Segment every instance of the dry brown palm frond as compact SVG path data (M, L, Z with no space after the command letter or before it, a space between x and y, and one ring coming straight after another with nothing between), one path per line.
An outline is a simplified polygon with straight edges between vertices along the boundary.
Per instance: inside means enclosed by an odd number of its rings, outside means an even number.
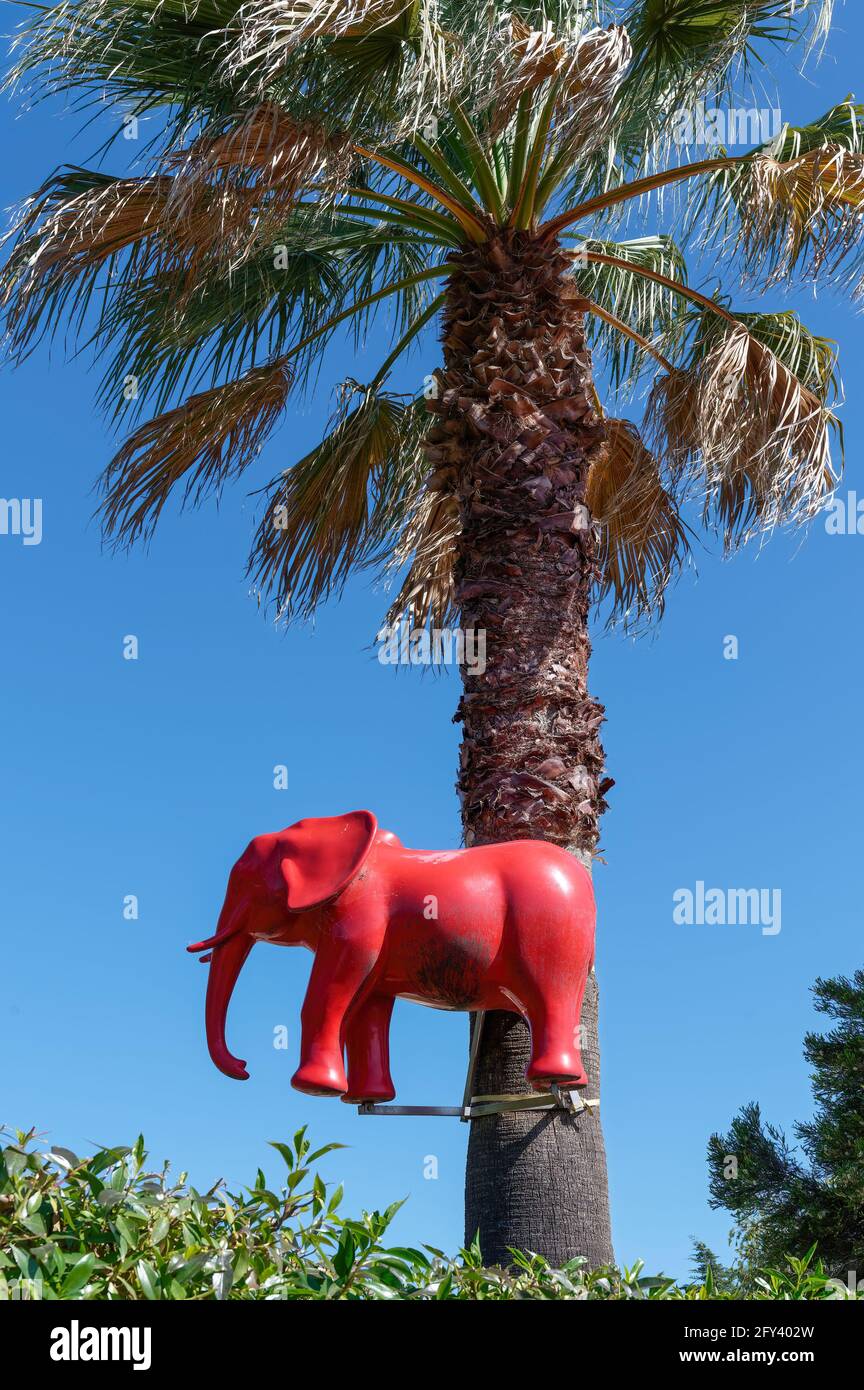
M190 147L187 155L210 173L230 172L264 177L267 188L278 179L288 181L295 190L320 169L328 157L337 157L351 147L348 135L329 135L323 126L310 120L299 122L276 103L265 101L258 104L240 120L230 125L217 135L211 135L205 130Z
M749 164L741 205L742 222L741 241L751 268L771 267L769 284L784 279L799 262L804 273L814 278L828 266L833 272L860 246L864 235L864 154L829 144L782 163L768 154L757 155Z
M548 79L560 73L567 58L567 45L558 38L550 22L546 22L542 29L534 29L517 16L512 14L509 18L509 31L502 33L503 50L498 59L493 87L495 94L495 105L490 133L494 138L506 127L521 98L533 91Z
M511 16L505 49L499 60L494 88L495 100L492 133L497 134L506 126L522 97L534 91L550 78L558 83L558 113L559 135L566 128L569 141L576 140L581 144L598 137L595 125L605 113L611 115L612 102L632 58L632 51L626 29L617 25L589 30L575 40L560 39L549 21L536 30L516 16Z
M662 458L671 475L677 482L700 459L698 426L699 410L699 384L693 372L674 368L655 377L649 394L645 413L651 445Z
M157 177L113 180L103 187L90 190L70 200L59 195L53 180L27 203L14 231L17 237L31 236L38 226L38 244L31 258L32 265L82 264L88 266L139 242L152 234L159 222L171 190L171 179Z
M199 285L203 270L232 271L284 224L304 183L323 174L338 183L351 158L347 137L327 134L312 122L298 123L267 102L216 135L203 134L188 149L169 160L166 172L141 178L114 179L85 170L67 170L51 179L28 201L7 239L15 242L0 280L0 294L13 354L23 355L74 288L82 305L89 295L78 283L85 276L92 291L93 274L113 257L127 252L132 259L127 275L182 272L181 300Z
M632 60L632 48L626 28L611 24L607 29L592 29L580 37L562 83L557 118L556 159L583 157L603 140L615 110L615 98Z
M252 368L239 379L191 396L186 402L139 427L122 446L104 473L102 483L104 497L100 510L105 534L119 544L130 545L140 536L149 537L169 496L178 485L183 485L184 503L196 503L251 465L284 409L291 383L287 362L282 357L269 364Z
M655 440L674 471L688 469L690 485L703 490L707 513L713 513L723 530L727 546L738 544L758 530L813 517L823 507L838 478L831 457L831 431L838 428L837 417L824 400L794 374L771 349L738 324L725 323L710 349L686 368L658 378L648 406Z
M689 551L685 530L674 498L663 484L659 462L648 449L635 425L623 419L605 420L606 438L591 464L587 484L586 504L599 530L597 562L600 574L599 597L613 596L615 613L636 619L653 611L662 612L665 588Z
M300 191L312 179L330 179L337 185L349 166L351 155L347 137L329 134L311 121L298 123L272 103L262 103L240 120L214 135L204 132L188 149L170 158L166 173L137 179L105 179L75 196L68 195L76 180L97 180L89 171L72 171L47 183L26 205L12 233L16 244L4 275L3 296L11 302L9 326L14 342L24 342L33 334L33 313L39 321L45 301L63 292L77 277L124 250L136 255L135 272L185 270L187 290L195 289L204 265L231 271L286 222Z
M155 229L151 250L153 268L162 273L182 272L178 303L185 303L210 272L228 275L245 261L256 248L260 249L266 230L262 225L260 199L257 189L226 180L213 185L202 180L188 180L181 175L172 178L170 191L159 226Z
M274 599L279 616L310 616L318 603L340 589L352 569L371 562L386 538L387 518L393 503L394 484L403 468L403 453L410 453L406 423L411 409L400 395L350 381L344 384L342 399L323 440L267 489L267 506L259 524L248 563L248 573L258 591Z
M48 183L26 206L9 236L15 243L0 278L0 296L13 355L22 357L49 324L59 317L59 310L73 291L83 314L100 270L123 252L131 258L124 275L143 277L179 272L187 295L200 283L202 265L227 270L245 254L256 232L258 193L253 189L229 186L214 189L199 182L194 189L180 190L177 179L165 174L133 179L101 179L87 171L72 171ZM69 197L69 188L76 182L93 181L85 191Z
M399 536L389 570L399 569L410 560L410 567L397 595L389 607L386 623L394 626L404 619L413 627L422 628L428 624L435 628L442 628L455 620L454 585L454 564L457 540L461 532L458 501L452 493L423 489Z
M217 228L222 258L233 267L244 260L253 250L285 224L301 193L314 182L318 191L329 186L339 188L345 181L353 156L350 139L341 133L329 134L321 124L310 120L299 122L276 104L266 101L215 134L206 130L185 150L171 160L177 170L168 211L184 241L189 242L196 233L201 208L209 208L211 226Z
M13 354L22 355L41 331L45 321L80 277L91 275L114 256L127 251L136 257L136 267L142 275L152 253L152 239L158 228L171 192L171 179L160 177L98 181L73 197L68 194L76 175L95 177L83 170L51 179L25 205L18 220L5 239L15 243L3 271L0 295Z
M516 15L510 15L498 34L500 49L491 86L494 93L494 104L489 134L491 138L497 138L509 123L521 99L529 95L551 78L561 78L573 56L572 47L557 35L550 21L545 21L542 28L536 30Z
M622 26L613 24L604 29L598 27L583 34L576 44L572 61L565 75L564 90L565 100L582 116L611 105L622 81L632 61L632 48L627 30Z
M786 521L808 519L821 510L837 479L831 463L831 428L836 418L826 405L779 361L775 354L742 328L730 328L704 362L700 435L707 465L708 501L724 524L727 542L758 527L770 527Z

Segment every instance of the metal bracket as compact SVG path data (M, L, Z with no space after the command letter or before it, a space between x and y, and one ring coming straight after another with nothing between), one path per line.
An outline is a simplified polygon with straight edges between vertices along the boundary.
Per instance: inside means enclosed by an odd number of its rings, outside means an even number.
M485 1096L471 1097L468 1104L459 1107L449 1106L421 1106L378 1104L371 1102L361 1102L358 1106L358 1114L370 1116L438 1116L457 1117L464 1121L500 1113L520 1111L543 1111L561 1109L570 1114L577 1115L585 1111L589 1112L600 1104L596 1099L583 1100L579 1094L553 1085L549 1093Z
M599 1100L583 1100L577 1091L563 1089L553 1082L549 1093L543 1094L481 1096L473 1097L465 1118L472 1119L487 1115L517 1111L537 1111L561 1109L570 1114L575 1115L599 1106Z
M409 1106L363 1102L358 1105L358 1114L369 1116L437 1116L458 1117L463 1123L482 1116L517 1111L542 1111L559 1108L572 1115L588 1112L599 1106L599 1099L584 1100L579 1093L553 1083L549 1093L510 1095L473 1095L474 1075L485 1013L477 1011L472 1033L466 1082L461 1106Z
M462 1107L393 1105L389 1104L377 1104L370 1102L362 1102L357 1106L359 1115L396 1116L447 1116L465 1118Z

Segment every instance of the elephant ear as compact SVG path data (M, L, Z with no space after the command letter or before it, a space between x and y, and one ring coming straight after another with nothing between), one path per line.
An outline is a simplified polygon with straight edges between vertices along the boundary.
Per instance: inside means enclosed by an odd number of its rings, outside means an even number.
M279 837L283 854L281 869L287 891L288 911L299 912L323 905L338 896L361 870L371 850L378 826L376 817L370 811L357 811L342 816L304 819L288 829Z

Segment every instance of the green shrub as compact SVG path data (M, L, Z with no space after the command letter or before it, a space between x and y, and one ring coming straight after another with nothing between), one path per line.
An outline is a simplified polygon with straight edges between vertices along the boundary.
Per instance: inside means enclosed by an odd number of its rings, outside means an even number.
M143 1136L131 1147L101 1149L85 1160L60 1147L41 1153L30 1134L1 1132L9 1140L0 1157L0 1297L40 1297L46 1299L227 1299L372 1300L639 1299L712 1300L732 1297L716 1285L709 1269L703 1283L680 1287L667 1278L643 1276L641 1263L629 1270L587 1270L579 1259L556 1271L538 1256L517 1253L513 1270L485 1269L476 1245L452 1259L430 1246L419 1249L382 1244L399 1204L351 1220L340 1215L341 1187L330 1192L312 1165L338 1145L327 1145L312 1152L303 1128L290 1145L274 1143L288 1170L279 1192L270 1190L260 1169L253 1186L236 1195L220 1184L205 1193L197 1192L183 1172L174 1182L167 1164L159 1171L147 1171ZM845 1296L812 1262L812 1255L759 1275L753 1297L768 1299L834 1299Z

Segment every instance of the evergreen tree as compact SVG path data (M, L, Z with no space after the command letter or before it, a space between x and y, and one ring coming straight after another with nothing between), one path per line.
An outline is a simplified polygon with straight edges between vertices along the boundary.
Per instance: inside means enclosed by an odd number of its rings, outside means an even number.
M813 1071L812 1086L816 1107L812 1120L794 1126L798 1147L789 1145L781 1131L763 1121L758 1103L742 1106L725 1135L712 1134L708 1147L711 1207L728 1209L735 1219L740 1254L750 1269L804 1254L813 1244L827 1272L845 1280L852 1269L864 1279L864 969L852 976L816 981L813 992L816 1007L836 1024L826 1034L808 1033L803 1052Z
M712 1286L717 1291L724 1294L736 1295L739 1287L739 1280L735 1270L723 1265L711 1248L703 1242L694 1238L691 1259L691 1282L698 1285Z

